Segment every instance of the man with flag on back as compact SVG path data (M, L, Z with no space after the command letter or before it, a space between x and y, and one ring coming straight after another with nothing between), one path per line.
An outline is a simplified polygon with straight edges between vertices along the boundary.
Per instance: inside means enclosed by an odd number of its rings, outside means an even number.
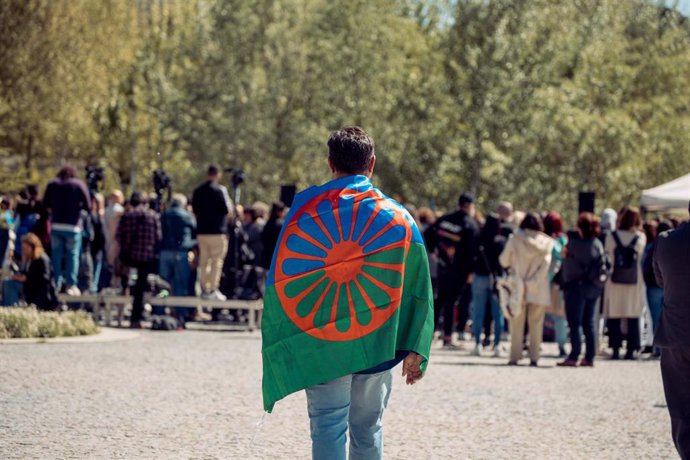
M262 328L263 351L263 397L265 410L271 412L276 402L291 393L306 389L311 429L313 459L344 459L346 455L346 431L350 432L350 458L381 459L383 451L382 417L391 392L392 368L402 361L407 384L413 384L422 378L427 365L433 333L433 302L427 255L421 235L412 218L402 206L382 194L370 181L376 160L373 139L360 128L348 127L332 133L328 141L328 161L334 180L320 186L311 187L297 195L280 235L267 280Z

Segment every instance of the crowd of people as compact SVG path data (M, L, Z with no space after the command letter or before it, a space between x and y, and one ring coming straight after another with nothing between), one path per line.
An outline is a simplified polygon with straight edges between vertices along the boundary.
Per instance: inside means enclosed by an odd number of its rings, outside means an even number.
M427 245L435 288L435 320L438 333L445 349L456 349L462 346L467 326L470 321L474 346L470 353L479 357L489 348L496 357L502 357L501 339L510 331L509 365L517 365L526 350L531 366L538 366L545 329L557 344L563 367L592 366L604 343L602 337L607 336L611 359L621 359L621 349L625 349L624 359L635 360L645 351L658 358L660 351L641 343L642 320L650 316L652 324L643 325L652 333L658 325L663 303L663 290L656 282L653 265L656 236L682 225L678 220L655 219L644 222L638 208L626 207L619 212L607 208L600 217L588 212L580 213L573 229L567 230L559 212L538 213L514 211L511 202L502 202L494 212L484 215L476 211L474 197L466 192L459 197L458 210L438 217L429 209L410 210L418 217ZM516 279L517 303L502 299L500 285L508 278ZM568 337L571 345L567 351Z
M435 327L445 349L462 347L467 329L473 339L472 355L504 356L502 341L510 332L509 364L517 364L527 349L531 365L538 364L544 331L557 343L563 366L592 366L602 344L601 337L608 334L612 359L618 359L625 343L625 359L636 359L643 349L640 339L641 319L648 308L655 329L662 311L663 289L656 284L652 264L656 235L680 225L678 221L661 219L642 222L639 210L628 206L619 213L607 208L600 217L588 212L580 214L572 230L567 230L559 212L538 213L514 211L511 202L501 202L494 212L483 215L476 210L475 197L463 192L456 211L441 215L428 208L407 207L422 229L428 251L435 294ZM2 258L2 305L33 304L42 309L56 309L58 291L74 296L108 290L133 294L131 327L141 327L145 291L152 288L151 277L173 296L197 296L218 302L229 298L255 299L262 296L264 275L271 262L286 212L285 204L256 202L246 209L232 202L218 166L210 165L207 180L196 188L190 197L174 193L162 212L143 194L135 191L126 201L123 192L114 189L106 198L80 180L74 167L64 166L41 194L36 186L29 186L16 197L4 197L0 204L0 254ZM499 284L508 277L519 278L521 300L518 306L502 305ZM176 308L173 312L182 322L208 317L196 308Z
M210 165L206 182L195 189L189 200L184 194L173 194L162 212L156 212L155 196L151 199L136 191L127 200L120 190L113 190L106 199L78 178L74 167L64 166L41 194L36 186L29 186L16 197L3 197L0 218L0 255L2 259L2 304L8 306L24 303L48 310L58 307L57 293L62 292L72 296L109 290L133 295L131 327L141 327L145 291L152 289L166 290L173 296L200 295L202 299L222 301L229 297L255 299L261 296L263 274L270 263L286 207L281 203L274 203L270 211L267 204L258 202L247 208L233 204L226 187L221 184L222 172L218 166ZM194 308L178 308L171 312L183 321L205 318L206 314Z

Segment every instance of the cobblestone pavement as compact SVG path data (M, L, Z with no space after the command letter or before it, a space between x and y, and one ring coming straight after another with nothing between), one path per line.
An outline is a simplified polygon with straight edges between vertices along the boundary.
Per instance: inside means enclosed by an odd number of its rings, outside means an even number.
M256 333L169 332L143 332L137 340L109 343L0 345L0 459L47 458L205 458L309 458L310 448L305 400L303 391L280 401L259 430L256 425L262 417L260 383L260 336ZM544 357L539 368L505 366L505 359L470 357L468 351L434 350L426 379L411 388L404 385L397 368L394 389L385 418L386 457L396 459L484 459L509 458L628 459L677 458L670 439L670 425L664 404L658 361L618 362L599 360L594 369L556 369L556 358Z

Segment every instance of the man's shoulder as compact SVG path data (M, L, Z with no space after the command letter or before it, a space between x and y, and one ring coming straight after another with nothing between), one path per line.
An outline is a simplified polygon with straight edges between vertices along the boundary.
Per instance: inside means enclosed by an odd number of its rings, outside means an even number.
M684 244L690 245L690 223L687 223L676 229L667 231L660 234L657 239L657 247L667 247L670 245L675 247L679 245Z

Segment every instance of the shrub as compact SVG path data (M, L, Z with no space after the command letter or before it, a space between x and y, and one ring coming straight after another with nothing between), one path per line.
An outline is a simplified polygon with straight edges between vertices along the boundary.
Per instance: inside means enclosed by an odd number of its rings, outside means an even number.
M80 311L54 312L40 312L32 307L27 308L15 307L1 307L0 312L0 338L45 338L87 335L96 333L99 329L90 316L85 312Z

